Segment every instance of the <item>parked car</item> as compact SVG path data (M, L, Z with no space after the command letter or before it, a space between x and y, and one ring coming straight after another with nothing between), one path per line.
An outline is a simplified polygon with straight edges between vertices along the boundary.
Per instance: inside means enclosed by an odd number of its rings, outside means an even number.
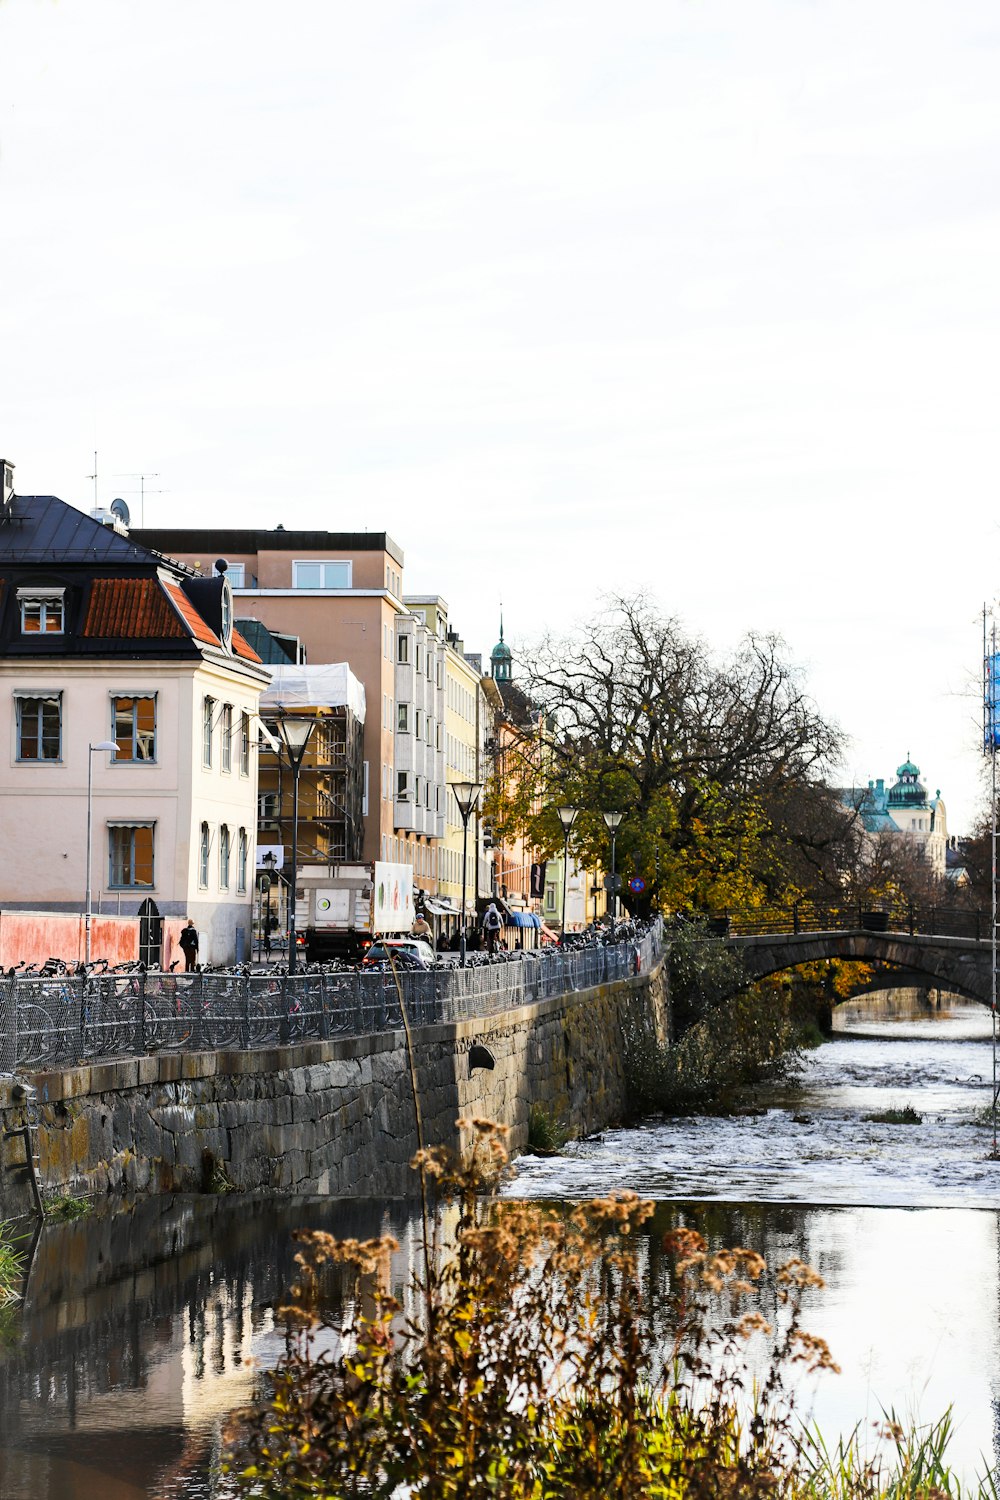
M429 944L419 938L401 938L376 940L367 951L363 960L363 966L371 966L388 961L390 950L394 960L402 966L408 967L429 968L435 964L436 956Z

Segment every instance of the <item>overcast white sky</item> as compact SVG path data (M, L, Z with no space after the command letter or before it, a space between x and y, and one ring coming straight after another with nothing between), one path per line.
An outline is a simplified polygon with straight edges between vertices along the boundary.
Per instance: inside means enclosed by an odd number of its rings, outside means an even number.
M500 600L515 641L591 614L601 592L645 590L724 651L748 628L781 632L823 709L852 737L845 775L887 777L910 751L962 832L979 806L979 608L1000 590L997 438L1000 398L1000 8L980 0L503 0L503 4L324 0L0 0L0 445L22 493L53 493L89 509L95 446L102 502L122 493L137 511L135 471L152 473L146 523L387 529L405 548L407 590L443 593L470 650L493 646Z

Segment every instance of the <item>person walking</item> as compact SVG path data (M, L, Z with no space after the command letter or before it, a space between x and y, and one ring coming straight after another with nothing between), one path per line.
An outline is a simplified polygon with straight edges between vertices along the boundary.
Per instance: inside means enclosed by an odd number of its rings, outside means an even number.
M482 924L487 943L488 953L492 956L496 951L499 940L502 921L500 914L495 904L491 902L484 915Z
M188 919L187 924L181 931L179 943L185 958L185 971L192 971L196 969L199 944L199 936L192 919Z

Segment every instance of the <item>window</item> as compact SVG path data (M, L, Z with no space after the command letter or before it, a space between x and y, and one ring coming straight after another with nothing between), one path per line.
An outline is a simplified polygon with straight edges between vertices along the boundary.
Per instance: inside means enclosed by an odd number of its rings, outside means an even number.
M409 705L400 702L397 707L397 731L406 733L409 729Z
M401 635L398 640L398 662L406 664L409 660L409 636L405 635Z
M61 761L61 693L44 696L19 696L16 701L17 713L17 760L22 761Z
M206 696L203 701L203 765L207 768L211 768L212 762L213 722L215 703L213 698Z
M416 737L419 738L421 733L422 716L420 710L415 710L414 715L414 732Z
M222 824L220 831L219 858L219 884L221 889L228 890L230 882L231 837L228 825Z
M348 560L323 560L293 562L293 587L300 589L349 589L352 585L352 563Z
M418 641L415 645L415 669L418 674L421 670L422 650L421 645Z
M112 699L112 735L117 745L116 762L155 761L156 696L117 696Z
M109 826L109 887L113 889L136 888L151 888L154 884L154 824L122 824Z
M249 841L246 828L240 827L238 837L238 852L237 889L238 893L245 893L247 886L247 873Z
M248 777L250 770L251 723L249 713L244 710L241 714L240 743L240 774Z
M199 868L199 885L207 889L209 872L210 836L209 824L204 821L201 825Z
M398 771L396 778L396 794L399 799L409 799L408 771Z
M222 710L221 765L223 772L230 772L232 768L233 711L232 704L225 704Z
M245 564L230 563L228 567L226 573L232 588L241 588L245 587Z
M38 590L18 589L18 598L20 606L21 630L23 634L62 634L64 629L64 591L60 589L48 589Z

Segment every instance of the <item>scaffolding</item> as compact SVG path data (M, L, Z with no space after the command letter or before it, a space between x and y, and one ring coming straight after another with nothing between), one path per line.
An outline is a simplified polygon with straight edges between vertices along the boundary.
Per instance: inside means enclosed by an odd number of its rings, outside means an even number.
M984 752L990 759L991 883L991 996L992 1044L992 1159L998 1159L998 1054L997 1008L998 996L998 867L997 756L1000 749L1000 658L998 654L996 619L984 605L983 614L983 692L984 718L983 722Z
M316 722L300 772L298 838L300 856L322 864L357 863L362 856L364 789L363 724L349 706L315 709ZM292 843L293 773L281 756L262 743L260 757L258 841L260 845ZM266 709L262 712L265 724L272 729Z

